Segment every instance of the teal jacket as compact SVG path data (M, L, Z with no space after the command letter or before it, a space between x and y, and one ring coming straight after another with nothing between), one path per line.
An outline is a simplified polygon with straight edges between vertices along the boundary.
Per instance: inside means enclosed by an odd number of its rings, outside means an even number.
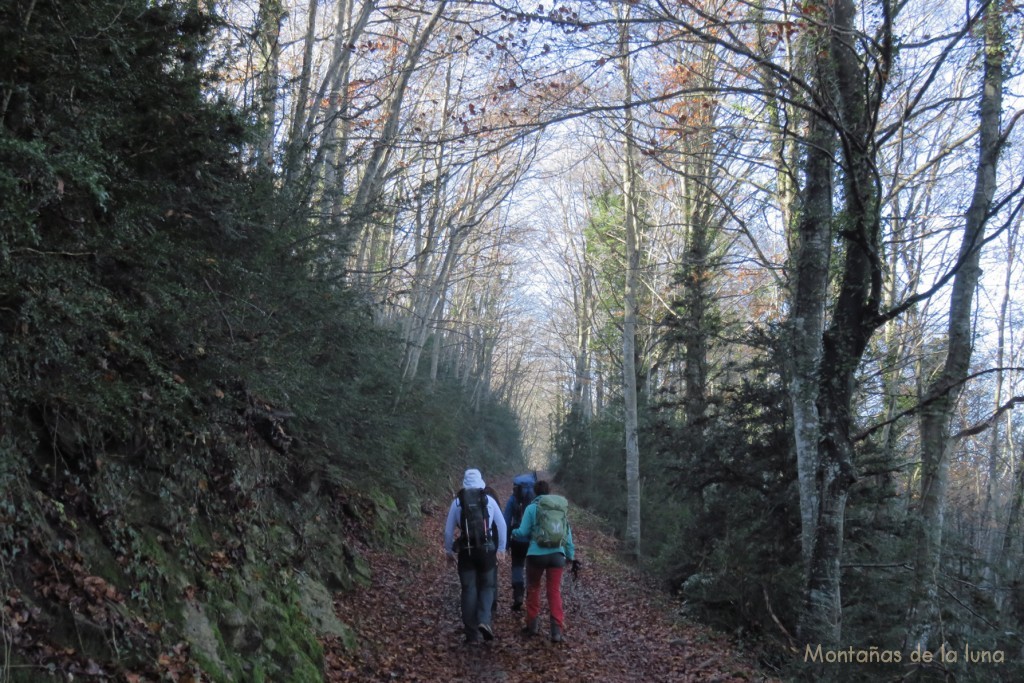
M540 547L532 537L532 530L536 521L537 511L536 502L543 496L538 496L524 510L523 517L518 527L511 532L514 539L522 541L529 540L530 544L526 555L542 555L556 553L563 553L570 562L574 559L575 551L572 536L571 525L567 525L567 532L562 546L554 548Z

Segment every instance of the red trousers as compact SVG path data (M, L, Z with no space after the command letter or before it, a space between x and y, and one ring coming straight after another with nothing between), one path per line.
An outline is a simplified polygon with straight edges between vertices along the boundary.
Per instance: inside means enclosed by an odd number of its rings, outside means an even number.
M564 616L561 593L561 585L565 563L565 556L559 552L545 555L532 555L527 557L526 564L527 591L526 600L526 621L531 622L539 616L540 612L541 593L540 589L542 577L546 577L546 587L547 599L552 619L560 628L564 628Z

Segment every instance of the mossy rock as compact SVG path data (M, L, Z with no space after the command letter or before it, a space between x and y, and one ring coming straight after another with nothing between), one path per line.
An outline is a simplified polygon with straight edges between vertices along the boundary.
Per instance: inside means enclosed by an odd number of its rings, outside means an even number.
M277 558L283 560L288 560L296 555L298 548L298 540L295 533L287 526L279 523L274 523L264 533L266 548Z
M320 683L323 658L323 651L316 637L316 627L300 605L301 591L297 583L289 582L279 590L265 592L261 601L254 605L254 618L266 636L261 652L269 656L265 663L269 680L296 683Z
M350 575L354 578L357 585L366 587L370 585L372 577L372 572L370 566L362 556L357 552L351 549L348 545L344 545L343 548L346 566Z
M235 681L230 669L221 656L223 642L214 622L210 618L204 605L195 601L186 601L183 607L183 620L182 629L185 639L190 643L193 655L203 666L206 671L217 680Z
M375 490L370 493L370 498L374 505L379 516L390 516L397 515L398 511L398 507L393 497L379 490Z
M88 559L91 572L96 575L115 585L121 585L124 581L124 572L117 562L115 555L109 549L105 543L100 532L94 524L80 520L78 525L77 540L82 555Z
M302 568L318 579L331 591L348 591L360 586L368 585L370 580L370 568L363 558L348 545L332 525L319 519L306 521L303 528L307 543L310 547L310 553Z
M296 574L296 582L298 603L303 613L309 620L314 630L320 635L338 636L347 648L354 648L356 643L354 631L337 617L334 609L333 596L326 586L313 578L303 574Z
M344 642L355 642L350 630L333 616L333 605L328 601L328 612L323 612L322 600L326 590L321 584L286 581L285 586L274 586L276 579L270 578L247 584L244 591L238 581L227 581L211 592L207 603L188 602L184 610L183 634L192 646L192 656L217 683L234 683L240 681L256 683L322 683L323 651L317 639L318 632L342 635Z
M402 511L404 506L400 507L393 497L377 489L369 494L374 507L374 518L372 524L373 534L382 543L389 546L400 545L403 539L408 537L411 530L408 519Z

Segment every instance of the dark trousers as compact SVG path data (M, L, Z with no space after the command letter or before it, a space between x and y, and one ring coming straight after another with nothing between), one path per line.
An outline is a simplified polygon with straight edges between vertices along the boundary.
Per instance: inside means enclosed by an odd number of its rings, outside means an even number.
M466 636L470 639L475 639L479 636L478 627L481 624L491 625L493 603L495 599L496 553L494 547L475 549L460 549L458 556L458 570L461 587L461 613Z
M525 566L527 554L529 547L529 542L510 540L510 545L511 567L510 573L512 586L525 586Z

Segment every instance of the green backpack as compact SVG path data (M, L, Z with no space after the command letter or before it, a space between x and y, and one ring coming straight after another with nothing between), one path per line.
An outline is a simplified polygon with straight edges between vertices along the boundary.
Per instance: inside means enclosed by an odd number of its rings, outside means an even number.
M567 517L568 505L567 499L562 496L549 494L537 497L534 503L536 507L536 521L532 535L533 539L539 546L547 548L556 548L562 546L568 533L568 521Z

